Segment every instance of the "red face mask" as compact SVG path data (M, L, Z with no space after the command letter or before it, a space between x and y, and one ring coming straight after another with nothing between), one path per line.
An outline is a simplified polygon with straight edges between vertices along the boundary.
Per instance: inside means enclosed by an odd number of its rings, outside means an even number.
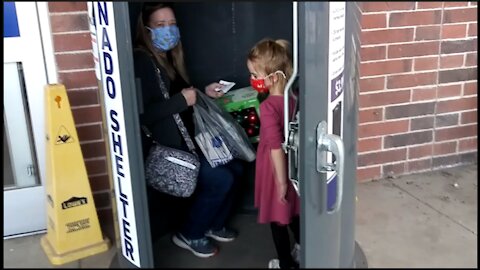
M265 79L274 74L279 73L285 78L286 78L285 74L281 71L276 71L266 76L265 78L261 79L255 79L251 77L250 79L250 83L253 89L260 93L268 93L269 89L266 87L265 83Z
M265 79L258 79L250 78L250 83L253 89L260 93L266 93L268 92L268 88L265 85Z

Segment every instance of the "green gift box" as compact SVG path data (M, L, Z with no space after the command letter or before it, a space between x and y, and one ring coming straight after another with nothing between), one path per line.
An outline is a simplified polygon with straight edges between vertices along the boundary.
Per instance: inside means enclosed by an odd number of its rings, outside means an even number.
M216 99L217 104L232 115L235 120L243 127L252 144L258 142L260 125L259 116L260 115L259 108L258 92L249 86L247 87L231 90L220 98Z

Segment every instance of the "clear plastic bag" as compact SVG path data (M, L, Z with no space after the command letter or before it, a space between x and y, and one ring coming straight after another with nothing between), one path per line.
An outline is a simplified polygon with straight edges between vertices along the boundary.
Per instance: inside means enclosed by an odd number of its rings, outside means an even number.
M212 120L208 114L205 109L202 108L195 105L194 110L195 139L201 150L208 161L213 168L227 163L233 159L233 155L225 143L225 139L222 135L217 125L212 123Z
M202 92L197 91L197 103L193 107L194 111L195 139L211 166L214 167L226 163L234 158L241 159L250 162L255 160L255 151L243 129L233 118L230 114L222 109L212 100Z

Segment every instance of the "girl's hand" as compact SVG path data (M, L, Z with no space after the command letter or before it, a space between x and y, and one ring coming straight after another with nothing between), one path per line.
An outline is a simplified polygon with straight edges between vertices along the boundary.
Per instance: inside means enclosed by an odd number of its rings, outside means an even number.
M224 95L224 93L220 91L216 91L215 89L223 88L221 87L223 86L219 83L215 83L217 82L213 83L212 83L205 87L205 91L207 95L213 98L218 98Z
M283 183L277 183L277 193L278 199L280 203L285 204L287 203L287 201L285 197L287 192L287 183L285 182L281 182Z

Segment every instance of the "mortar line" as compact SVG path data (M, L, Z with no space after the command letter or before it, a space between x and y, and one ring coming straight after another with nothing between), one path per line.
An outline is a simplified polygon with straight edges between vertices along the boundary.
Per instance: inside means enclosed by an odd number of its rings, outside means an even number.
M476 236L477 236L477 233L473 231L464 225L460 223L446 214L438 210L434 207L428 203L419 199L419 198L415 196L411 193L406 190L395 183L390 179L386 179L395 187L396 187L412 197L413 198L435 211L443 216L447 217L450 220L456 224L462 227Z

